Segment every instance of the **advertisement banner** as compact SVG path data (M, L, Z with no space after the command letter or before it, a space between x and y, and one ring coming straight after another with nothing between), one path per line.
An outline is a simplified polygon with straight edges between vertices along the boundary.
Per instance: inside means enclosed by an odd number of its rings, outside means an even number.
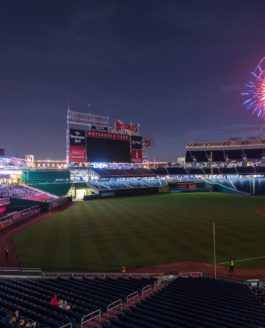
M142 145L143 143L143 148L149 149L152 148L153 144L153 141L151 137L145 137L144 139L143 137Z
M6 212L7 208L4 206L2 207L1 205L0 210L0 216L4 214Z
M131 149L141 150L142 148L142 137L140 136L131 136Z
M69 160L70 162L74 162L78 163L85 162L87 161L86 156L86 147L84 146L78 146L70 145Z
M123 140L130 140L130 136L129 135L125 135L112 133L105 132L93 131L87 131L86 134L87 137L99 138L106 139Z
M117 132L121 132L129 134L134 134L138 133L138 126L137 124L129 123L125 123L119 120L118 120L116 121L115 122L115 129Z
M142 150L140 150L132 149L131 152L131 162L134 163L141 163L143 159L143 154Z
M70 145L75 146L85 146L86 144L85 132L84 130L74 129L70 129Z

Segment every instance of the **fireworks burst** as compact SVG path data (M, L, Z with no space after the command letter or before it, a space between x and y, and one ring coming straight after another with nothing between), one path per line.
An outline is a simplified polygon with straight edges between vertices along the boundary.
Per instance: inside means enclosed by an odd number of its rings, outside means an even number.
M245 86L245 90L246 91L242 92L242 96L246 98L246 99L243 104L245 105L248 110L250 110L253 115L255 115L260 118L265 120L265 56L258 64L256 68L252 73L251 71L251 79Z

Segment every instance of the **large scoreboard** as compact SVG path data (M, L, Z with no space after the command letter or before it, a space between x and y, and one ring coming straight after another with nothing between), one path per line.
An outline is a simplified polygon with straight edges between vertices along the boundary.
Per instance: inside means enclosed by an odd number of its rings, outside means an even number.
M86 139L87 161L90 162L116 162L125 163L131 161L130 136L126 135L111 133L101 132L87 131L86 135Z
M135 163L141 163L143 158L142 137L137 135L133 135L100 131L88 130L70 129L69 134L70 138L69 147L69 162L75 162L79 163L84 162L109 162L126 163L130 162Z

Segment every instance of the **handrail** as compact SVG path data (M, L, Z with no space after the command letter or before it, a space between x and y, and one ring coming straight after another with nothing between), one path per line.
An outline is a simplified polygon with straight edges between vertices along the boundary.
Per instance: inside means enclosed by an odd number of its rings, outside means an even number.
M43 272L43 276L63 276L80 277L80 276L89 278L90 277L105 278L109 277L110 278L137 278L135 277L144 278L149 278L153 277L162 278L164 275L164 273L149 273L133 272L129 273L113 272L101 272L103 273L95 272Z
M119 307L121 308L121 312L122 310L122 299L119 299L111 303L107 306L107 313L108 313L113 310Z
M62 326L59 327L61 328L66 328L67 327L72 328L72 323L67 323L69 324L66 324Z
M152 288L151 284L148 284L148 285L142 288L142 290L141 294L143 295L150 291Z
M162 279L158 279L158 280L154 282L154 288L158 287L163 284L164 284L164 280Z
M114 279L121 278L156 278L160 280L165 276L164 273L143 273L139 272L127 273L107 272L109 273L83 272L46 272L44 271L40 268L30 268L10 267L0 267L0 276L2 271L2 273L15 272L21 272L25 273L28 272L32 272L34 271L40 275L44 278L67 277L78 278L82 277L83 278L103 278L101 279L110 278Z
M203 277L203 272L179 272L178 276L180 277L187 278L192 277L194 278Z
M128 305L129 302L136 300L134 299L138 299L139 295L137 291L136 291L134 292L133 292L126 297L126 301Z
M88 314L83 316L81 320L81 328L83 328L83 326L87 323L97 319L99 319L99 323L101 320L101 310L97 309L99 310L96 310Z
M25 268L21 267L23 268L17 267L0 267L0 272L17 272L15 271L22 272L38 272L42 273L42 272L41 268Z

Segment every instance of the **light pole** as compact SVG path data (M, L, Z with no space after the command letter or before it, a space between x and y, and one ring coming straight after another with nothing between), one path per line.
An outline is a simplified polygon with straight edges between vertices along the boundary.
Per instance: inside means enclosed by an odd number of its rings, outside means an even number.
M217 274L216 261L216 244L215 229L215 223L214 221L212 225L213 229L213 251L214 255L213 253L214 261L214 275L215 279L217 278Z

